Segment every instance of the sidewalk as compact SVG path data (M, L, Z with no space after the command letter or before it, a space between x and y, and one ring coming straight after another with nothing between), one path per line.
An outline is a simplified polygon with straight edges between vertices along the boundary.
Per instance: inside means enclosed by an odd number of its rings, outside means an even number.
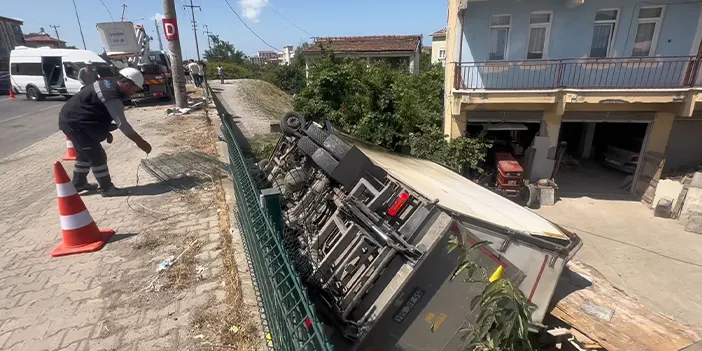
M118 187L131 188L133 194L127 202L125 198L103 198L98 195L83 196L83 200L99 227L115 229L117 233L100 252L51 259L49 252L62 241L51 165L66 153L63 134L58 133L0 161L0 350L178 350L217 349L216 331L225 326L241 334L236 340L245 346L256 329L230 310L238 295L231 260L224 259L231 238L220 177L200 168L189 175L201 180L177 188L164 186L143 167L139 168L137 188L137 166L146 155L116 131L114 144L105 146L113 180ZM181 117L165 117L165 107L148 107L128 110L127 117L133 125L154 147L147 161L155 162L159 157L186 151L215 155L215 135L203 116L192 114ZM178 259L169 269L157 274L157 265L170 256ZM72 162L64 162L67 171L71 174Z

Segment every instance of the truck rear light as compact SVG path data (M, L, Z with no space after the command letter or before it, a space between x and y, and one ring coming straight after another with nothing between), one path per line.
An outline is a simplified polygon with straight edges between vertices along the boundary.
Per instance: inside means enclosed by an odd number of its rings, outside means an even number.
M388 209L387 213L391 216L396 216L397 214L404 205L406 202L410 197L410 195L406 192L402 192L399 196L394 202L392 206Z

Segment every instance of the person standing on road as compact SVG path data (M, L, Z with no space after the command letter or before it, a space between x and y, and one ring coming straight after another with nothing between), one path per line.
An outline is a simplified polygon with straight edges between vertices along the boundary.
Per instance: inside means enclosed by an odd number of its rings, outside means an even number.
M81 83L83 87L93 84L98 78L98 74L93 68L92 62L93 61L89 60L85 62L85 67L81 68L78 74L78 79Z
M190 74L190 72L187 64L186 64L182 66L184 66L184 74L186 82L186 84L188 84L193 83L192 78Z
M134 68L125 68L119 71L120 77L116 80L107 80L97 81L88 86L63 105L59 115L59 128L73 144L78 154L74 169L72 182L78 192L89 190L98 190L103 197L124 196L129 194L128 190L116 188L112 182L107 164L107 156L100 143L104 141L111 143L113 138L110 131L118 128L141 149L148 154L152 149L151 145L140 136L131 126L126 119L124 111L123 99L132 96L143 89L144 78L141 72ZM98 185L88 183L87 176L91 169Z
M219 64L217 68L217 72L221 82L221 84L224 84L224 75L223 68L221 64Z
M192 79L196 87L200 87L201 84L200 79L200 73L201 67L192 59L189 60L188 68L191 74Z
M206 80L204 80L206 72L206 65L203 61L199 61L198 63L200 68L200 81L201 87L204 82Z

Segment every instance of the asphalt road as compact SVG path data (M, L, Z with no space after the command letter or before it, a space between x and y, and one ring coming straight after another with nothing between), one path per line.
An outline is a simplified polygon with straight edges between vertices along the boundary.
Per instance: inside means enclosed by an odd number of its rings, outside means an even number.
M28 100L22 95L17 96L16 100L9 100L8 96L4 95L0 95L0 158L3 158L27 147L37 142L58 131L58 112L66 100L62 97L51 98L40 102Z

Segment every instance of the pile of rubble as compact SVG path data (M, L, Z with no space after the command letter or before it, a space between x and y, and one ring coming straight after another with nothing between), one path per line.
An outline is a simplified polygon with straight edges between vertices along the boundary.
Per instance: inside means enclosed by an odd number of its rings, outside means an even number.
M207 98L203 97L199 97L194 99L188 99L188 107L184 108L173 107L166 110L166 114L169 116L177 116L189 114L189 113L206 108L208 104Z

